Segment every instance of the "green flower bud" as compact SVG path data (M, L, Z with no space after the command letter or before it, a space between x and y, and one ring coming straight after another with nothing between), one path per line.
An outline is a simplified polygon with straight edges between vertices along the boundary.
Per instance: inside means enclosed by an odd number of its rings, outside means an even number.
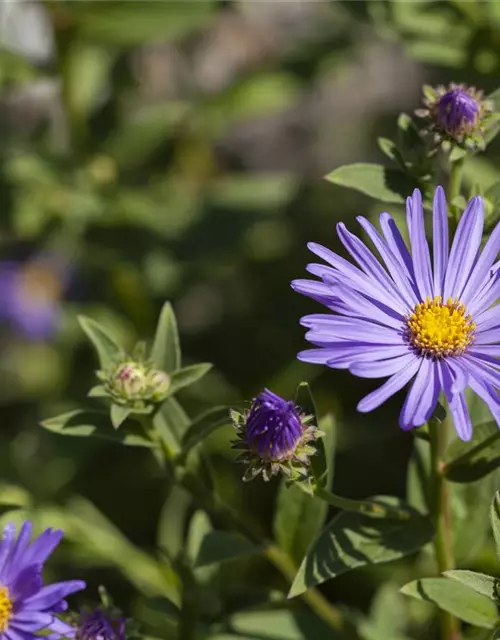
M171 380L169 375L161 370L151 369L148 373L147 379L148 381L148 388L150 397L154 402L158 402L164 399L167 395L170 388Z

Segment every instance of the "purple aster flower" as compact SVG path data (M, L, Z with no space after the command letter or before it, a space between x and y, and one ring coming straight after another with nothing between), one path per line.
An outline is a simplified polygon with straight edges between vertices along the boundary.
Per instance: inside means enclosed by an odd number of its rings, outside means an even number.
M86 583L78 580L66 581L44 586L41 573L45 562L62 538L62 531L48 529L31 542L32 522L24 522L16 540L16 526L10 523L5 527L0 547L0 640L27 640L37 637L37 633L43 630L52 631L51 637L61 637L72 629L54 616L67 609L66 596L84 588Z
M249 465L243 480L251 480L261 472L264 479L268 480L281 471L292 479L308 476L309 457L317 451L311 443L322 433L311 423L312 417L303 414L293 401L287 401L269 390L266 389L253 400L252 407L241 414L233 410L232 417L239 436L233 447L244 450L239 460Z
M79 622L70 636L76 640L125 640L126 636L126 624L124 618L119 615L115 615L102 609L97 609L91 612L85 612L81 614Z
M25 264L13 262L0 263L0 297L2 301L0 308L0 322L5 322L26 337L35 340L45 340L51 338L58 328L60 310L59 299L65 286L68 275L67 266L60 260L48 257L39 257Z
M413 379L400 414L400 426L406 430L423 424L431 418L438 402L440 392L444 391L459 438L469 440L473 433L464 393L469 386L487 405L500 425L500 398L497 392L500 383L500 306L494 306L500 295L500 263L494 263L500 248L500 223L496 228L480 253L484 218L482 200L478 197L472 198L459 222L450 251L446 202L443 188L437 187L433 207L433 250L432 261L425 234L424 215L420 191L416 190L407 201L407 221L411 250L406 245L392 217L387 212L380 215L381 234L366 218L358 217L358 221L375 246L381 262L357 236L350 233L342 222L337 225L338 236L358 267L320 245L311 243L308 248L330 265L311 264L306 268L320 281L296 280L291 284L295 290L313 298L327 307L330 313L305 316L300 322L309 330L305 337L316 347L298 354L300 360L348 370L355 375L367 378L389 378L381 386L360 401L358 411L369 412L379 406Z
M427 121L423 131L433 135L435 144L447 143L451 142L470 149L485 148L484 136L487 126L495 117L492 113L492 105L484 99L483 93L474 88L463 85L451 84L447 87L441 86L434 88L426 86L424 90L425 97L424 102L425 108L417 110L416 114Z

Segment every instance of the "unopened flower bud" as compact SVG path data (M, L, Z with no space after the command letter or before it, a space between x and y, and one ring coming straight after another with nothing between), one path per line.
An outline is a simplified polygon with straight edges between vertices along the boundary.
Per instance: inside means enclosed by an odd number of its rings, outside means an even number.
M153 369L148 372L148 382L149 394L152 400L157 402L163 400L166 396L169 390L171 382L170 376L161 370Z
M118 395L122 400L134 400L143 398L148 389L148 380L147 371L143 364L132 362L128 362L118 365L110 377L108 383L111 392Z

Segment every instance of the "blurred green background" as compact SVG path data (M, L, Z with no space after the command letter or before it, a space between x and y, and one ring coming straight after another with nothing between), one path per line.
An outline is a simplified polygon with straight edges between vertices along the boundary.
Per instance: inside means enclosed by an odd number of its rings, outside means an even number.
M91 600L104 582L122 607L155 627L157 619L141 607L141 596L155 594L154 577L145 578L144 559L99 538L102 514L135 545L153 554L161 540L182 538L187 502L182 494L172 496L148 452L95 441L58 438L38 427L40 420L83 403L98 364L75 319L80 312L95 317L129 345L139 338L151 338L161 304L171 299L179 322L185 363L212 361L216 369L181 398L191 416L212 405L238 403L267 386L288 397L303 378L312 382L321 412L334 410L339 434L335 491L355 498L376 493L403 493L412 437L395 427L400 397L368 416L355 414L356 402L376 384L339 372L301 364L294 357L305 346L299 316L319 311L318 305L292 292L289 281L305 275L310 239L340 251L334 226L341 218L354 230L356 214L372 215L384 209L367 198L324 182L321 177L342 163L382 160L376 136L393 136L398 113L420 108L422 83L467 82L489 92L497 87L500 70L500 2L283 1L55 1L35 2L3 2L0 6L0 319L0 469L0 498L25 501L69 530L69 542L52 563L53 574L87 578ZM219 431L209 442L209 456L220 490L230 501L269 528L277 486L258 481L243 487L228 447L231 429ZM353 573L324 587L327 596L365 610L380 579L391 573L386 569ZM498 174L499 147L492 144L487 157L470 161L465 180L489 186ZM239 567L239 580L257 584L269 566ZM48 315L48 328L40 333L21 321L24 313L33 316L35 327ZM84 535L72 516L89 524Z

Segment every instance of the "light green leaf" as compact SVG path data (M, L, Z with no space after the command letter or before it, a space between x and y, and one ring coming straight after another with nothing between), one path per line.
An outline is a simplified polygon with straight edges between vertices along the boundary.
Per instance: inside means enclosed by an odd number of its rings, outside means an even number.
M110 410L110 419L112 424L115 429L118 429L126 419L132 412L131 408L125 406L112 403Z
M221 406L210 409L194 419L185 433L182 438L182 452L184 456L193 448L202 442L206 438L216 430L222 426L231 424L230 416L229 412L230 408L225 406Z
M331 521L311 546L301 565L290 590L290 597L299 595L311 587L356 568L392 561L413 553L423 546L432 538L433 529L429 519L416 513L410 520L386 520L370 518L354 512L342 512ZM379 496L370 499L386 506L406 508L404 504L396 498L387 496Z
M357 163L349 165L342 166L325 176L326 180L335 184L359 191L379 201L390 203L403 203L405 194L409 194L416 185L410 184L407 176L398 170L371 163Z
M106 369L125 356L123 350L114 340L101 325L91 318L82 315L77 317L81 327L88 337L96 350L100 363L101 369Z
M225 639L256 640L337 640L347 637L345 630L337 632L323 622L316 616L306 611L282 609L280 610L262 610L241 612L232 616L229 621L230 630L235 635L227 636L217 636L220 640Z
M163 305L159 318L157 326L153 345L151 353L151 357L155 365L160 369L170 374L180 369L181 363L181 355L179 337L176 319L171 304L168 302Z
M179 370L173 373L171 377L171 384L169 390L169 395L175 395L180 390L195 383L199 380L211 369L213 365L209 363L200 363L198 364L192 365Z
M478 593L486 596L496 602L496 592L495 585L498 581L497 579L491 576L466 570L450 570L443 573L445 576L461 583L471 588Z
M194 561L195 567L199 567L231 561L240 558L259 553L260 549L254 545L245 538L237 534L223 531L213 531L205 535L201 543L196 557Z
M419 438L414 438L414 447L408 467L407 482L407 498L408 502L413 508L422 513L429 513L430 509L430 498L428 490L429 484L430 466L429 443Z
M87 395L89 397L109 397L109 393L106 389L104 385L97 385L90 389L90 390Z
M474 426L472 441L466 442L457 439L450 445L446 454L446 463L443 471L449 481L467 483L480 479L500 467L500 430L495 422L490 421L485 423Z
M274 532L275 538L279 545L298 562L302 560L308 548L324 524L328 510L328 506L326 502L313 497L294 484L288 485L284 478L280 485L274 522ZM329 471L325 488L330 489L333 477L333 472L335 428L333 417L330 415L321 420L321 428L326 434L322 440L328 444L325 448Z
M108 413L84 410L76 410L45 420L39 424L44 428L59 435L78 437L94 437L129 446L147 447L151 448L155 446L143 433L139 424L132 422L122 425L119 430L113 429Z
M174 397L170 397L166 401L162 403L158 411L153 414L153 425L158 434L172 455L177 455L180 451L180 443L184 434L192 422L180 404Z
M438 577L436 578L427 578L408 583L400 590L403 594L435 604L440 608L473 625L486 628L493 628L498 618L496 606L489 598L456 581L445 578Z
M494 496L491 507L491 523L495 542L497 554L498 559L500 560L500 491L497 491Z

